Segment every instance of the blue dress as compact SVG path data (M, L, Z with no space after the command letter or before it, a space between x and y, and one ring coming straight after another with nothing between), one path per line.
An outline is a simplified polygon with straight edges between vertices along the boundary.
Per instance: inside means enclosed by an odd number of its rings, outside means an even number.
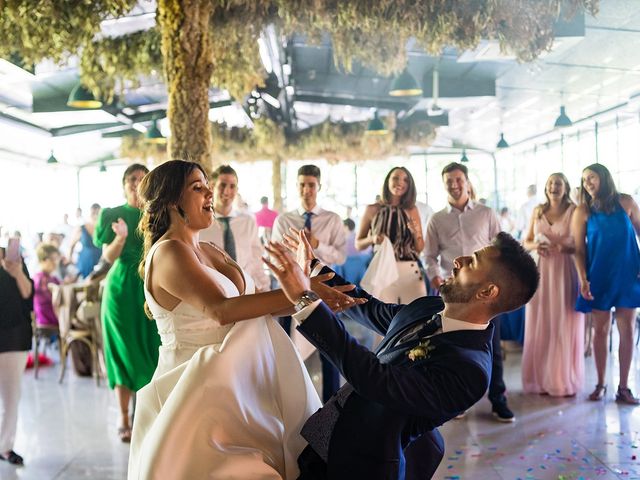
M102 251L93 244L93 239L83 224L81 227L81 236L80 241L82 248L78 256L77 267L81 277L86 278L92 271L94 267L98 262L101 256Z
M613 307L634 308L640 306L640 253L634 229L629 217L622 207L618 205L615 211L609 214L602 212L593 211L588 218L586 232L587 276L594 301L585 300L580 294L576 303L576 310L587 313L593 309L607 311Z

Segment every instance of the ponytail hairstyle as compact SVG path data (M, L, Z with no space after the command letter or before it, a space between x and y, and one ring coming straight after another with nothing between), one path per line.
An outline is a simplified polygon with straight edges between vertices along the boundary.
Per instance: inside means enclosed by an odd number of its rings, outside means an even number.
M166 233L170 226L170 209L178 204L185 188L188 177L195 169L199 169L207 179L204 169L197 163L180 160L170 160L156 167L143 178L138 187L138 193L143 205L143 212L138 229L144 240L143 253L138 271L144 281L145 262L146 257L153 245ZM182 209L178 206L178 214L183 215Z

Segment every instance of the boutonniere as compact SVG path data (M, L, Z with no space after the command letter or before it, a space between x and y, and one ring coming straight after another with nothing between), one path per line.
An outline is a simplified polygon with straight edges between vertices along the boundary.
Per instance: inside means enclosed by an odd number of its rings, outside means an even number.
M414 361L429 357L431 351L433 351L436 347L430 344L430 339L426 339L419 342L417 346L408 351L407 350L407 355L410 360Z

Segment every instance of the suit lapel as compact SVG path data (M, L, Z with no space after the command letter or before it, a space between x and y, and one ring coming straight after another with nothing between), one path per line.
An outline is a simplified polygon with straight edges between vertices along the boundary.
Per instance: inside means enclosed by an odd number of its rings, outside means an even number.
M429 344L433 349L432 353L439 353L453 346L478 350L491 343L493 331L493 325L491 324L486 330L479 331L473 330L462 330L438 334L409 341L386 349L377 355L382 363L385 364L402 365L409 364L412 366L417 366L429 360L431 355L429 353L424 359L410 360L407 353L428 338Z
M376 350L376 355L378 355L391 345L393 345L398 336L404 331L419 322L425 322L429 319L436 313L440 312L444 307L441 297L422 297L407 305L397 314L391 322L385 336Z

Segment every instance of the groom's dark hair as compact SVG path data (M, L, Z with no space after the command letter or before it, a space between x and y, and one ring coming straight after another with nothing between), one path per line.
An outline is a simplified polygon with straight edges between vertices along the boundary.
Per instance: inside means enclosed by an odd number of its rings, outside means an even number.
M494 265L490 276L500 289L500 294L495 305L495 313L502 313L514 310L527 303L536 292L539 281L539 272L536 264L532 257L517 240L507 233L501 232L492 240L492 245L499 250L500 256L494 260Z

